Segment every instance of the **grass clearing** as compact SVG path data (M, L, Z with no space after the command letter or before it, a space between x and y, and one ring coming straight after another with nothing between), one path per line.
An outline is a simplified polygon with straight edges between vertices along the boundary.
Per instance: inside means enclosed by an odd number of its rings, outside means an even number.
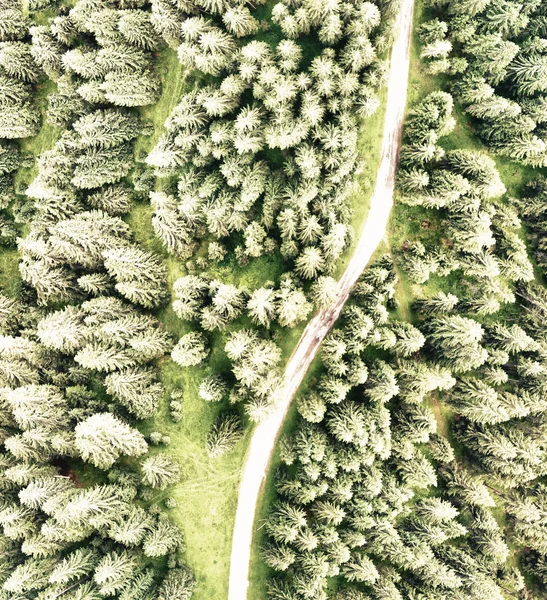
M158 102L150 106L142 107L139 111L143 120L150 122L154 128L154 133L148 137L141 136L136 142L134 148L136 159L142 162L153 147L164 130L164 123L180 100L184 90L188 85L187 74L178 59L176 51L170 48L166 48L156 53L155 69L162 81L162 92Z
M16 249L4 248L0 253L0 279L2 292L13 298L17 297L20 288L19 261L19 254Z

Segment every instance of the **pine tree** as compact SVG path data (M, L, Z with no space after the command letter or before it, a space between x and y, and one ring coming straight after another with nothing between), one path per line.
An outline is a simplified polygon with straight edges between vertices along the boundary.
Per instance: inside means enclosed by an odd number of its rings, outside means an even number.
M104 93L104 96L107 101L117 106L126 107L137 107L151 105L155 103L158 99L160 94L160 82L156 74L149 69L145 68L135 73L112 71L106 74L104 81L99 87L100 91Z
M72 306L68 306L62 310L51 313L41 320L38 324L37 334L40 341L45 347L63 352L68 354L72 354L82 347L90 338L91 332L85 324L83 320L84 315L80 309Z
M105 383L106 391L113 396L134 415L138 418L143 419L152 417L156 412L159 406L159 402L163 397L165 392L165 388L157 379L156 372L152 369L140 367L121 370L110 374L105 377Z
M269 328L272 320L274 319L276 310L275 299L276 294L272 288L266 287L261 287L251 293L250 297L247 303L247 311L252 321L256 324Z
M298 398L297 407L299 414L308 421L314 423L320 423L324 417L327 409L326 404L319 394L312 392Z
M118 29L124 37L127 42L141 48L149 50L157 50L161 45L161 41L152 24L150 14L142 10L122 11L118 24Z
M174 462L166 455L158 454L145 459L141 465L144 483L154 488L164 489L178 481L180 474L180 469L178 464Z
M251 14L248 8L243 6L234 6L236 7L231 7L223 14L222 18L229 32L232 33L238 37L242 37L256 33L259 28L259 23Z
M145 536L152 524L152 516L144 509L134 505L129 505L123 511L112 516L108 531L108 536L117 542L129 547L133 547L141 544Z
M30 50L30 45L23 42L0 42L0 65L8 75L24 82L35 82L38 78L38 70Z
M69 583L75 579L79 579L88 575L93 572L99 558L98 553L93 549L79 548L67 555L53 570L49 576L49 582L56 584L65 584Z
M203 362L209 353L206 347L206 341L203 335L197 332L191 332L184 335L175 346L171 354L173 361L184 367L195 366Z
M18 8L6 8L2 10L2 25L0 25L0 40L3 41L23 39L28 29L29 23L27 17L23 15L22 11Z
M125 177L129 172L133 165L133 160L131 148L128 144L122 144L111 148L91 147L86 148L81 152L76 160L76 165L71 181L73 185L80 189L87 190L96 189L106 184L116 183Z
M175 280L173 287L176 299L173 303L173 309L177 315L182 319L189 320L197 318L200 309L202 308L205 297L205 292L207 288L207 284L202 278L191 275Z
M265 563L271 568L277 571L286 571L294 562L296 558L295 552L287 545L277 544L270 544L262 549L261 556Z
M208 402L220 402L226 394L228 390L228 386L225 380L219 374L214 374L203 379L199 387L199 396L204 400Z
M60 496L65 493L73 489L73 483L67 478L56 475L48 476L42 473L42 477L36 479L20 490L18 494L21 504L29 507L35 509L41 508L47 501L58 495Z
M83 460L89 462L102 469L108 469L121 455L138 456L147 453L147 445L142 434L121 421L110 413L97 413L79 423L75 429L75 444Z
M167 574L160 587L158 600L174 600L175 598L178 600L189 600L192 594L196 584L195 578L188 568L178 568L176 569L171 569Z
M3 584L4 589L15 594L20 597L27 592L33 593L46 587L48 580L48 575L56 562L56 558L39 559L27 558L25 561L18 565Z
M305 319L308 315L311 309L311 304L307 301L304 291L294 286L292 280L287 279L282 284L278 292L277 298L277 320L282 327L294 327L296 323Z
M245 304L246 292L230 284L225 284L215 280L210 283L209 287L212 305L213 310L219 314L225 321L230 321L236 318L240 315Z
M160 519L150 530L144 539L143 548L145 556L152 557L160 557L176 551L183 545L183 538L182 533L178 527L174 524L165 519Z
M143 573L137 574L119 595L119 600L139 600L150 597L157 597L157 589L155 585L155 575L154 570L150 568Z
M236 413L224 412L219 415L213 424L207 436L207 453L211 458L215 458L224 454L232 449L235 445L243 436L243 425L241 419Z
M313 279L324 269L325 263L323 256L320 249L314 246L307 246L297 258L295 262L295 272L306 279Z
M103 251L104 265L109 274L116 279L116 289L131 301L149 308L158 306L165 298L165 294L167 271L165 266L158 257L135 246L125 246L114 249Z
M314 304L320 309L328 308L333 304L337 296L338 290L336 281L331 276L319 276L311 287L311 293Z
M456 295L449 293L439 292L429 298L418 301L419 311L426 315L443 314L448 313L453 311L459 300Z
M100 594L104 596L113 595L123 589L128 581L137 571L139 567L137 557L126 550L120 552L114 551L109 553L102 557L97 566L94 573L93 578L99 587Z
M351 560L343 566L342 572L345 579L351 582L363 582L371 584L377 581L380 576L374 564L365 554L360 553L352 556Z
M79 136L78 142L84 147L95 146L100 146L104 148L109 148L134 139L141 133L141 126L138 119L135 115L114 109L107 109L105 110L97 110L82 117L75 122L73 127Z

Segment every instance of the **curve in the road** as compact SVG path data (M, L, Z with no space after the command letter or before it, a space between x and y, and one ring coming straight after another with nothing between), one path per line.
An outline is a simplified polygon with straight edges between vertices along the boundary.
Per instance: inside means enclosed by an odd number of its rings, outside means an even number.
M325 336L336 322L353 286L368 263L384 236L393 201L394 184L401 139L407 93L413 8L414 0L403 0L396 24L396 36L392 50L388 84L388 90L380 165L366 223L350 261L338 283L338 294L335 303L329 308L319 311L307 325L286 367L282 389L279 400L274 409L254 430L240 484L232 544L229 581L228 600L246 600L255 514L260 491L284 419L293 397L318 350Z

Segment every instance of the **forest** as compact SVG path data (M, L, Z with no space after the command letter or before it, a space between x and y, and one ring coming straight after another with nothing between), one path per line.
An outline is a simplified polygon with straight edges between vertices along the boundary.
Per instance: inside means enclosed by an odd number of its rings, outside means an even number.
M338 300L340 276L362 231L377 174L390 59L402 2L398 0L31 0L0 0L0 600L222 600L228 597L229 555L238 484L253 428L271 415L282 392L286 364L311 317ZM539 0L415 0L409 92L390 223L384 239L321 347L286 419L261 497L254 532L248 600L535 600L547 595L547 293L543 271L547 261L547 2Z

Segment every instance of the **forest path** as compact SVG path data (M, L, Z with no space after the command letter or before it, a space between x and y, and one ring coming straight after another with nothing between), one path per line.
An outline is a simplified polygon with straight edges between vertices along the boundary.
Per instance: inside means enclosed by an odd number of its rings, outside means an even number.
M318 311L308 324L287 364L278 401L273 409L257 426L253 433L240 483L231 554L228 600L246 600L256 508L261 489L280 430L291 402L323 340L338 318L353 286L367 265L384 236L393 202L394 183L401 140L407 93L414 0L403 0L396 24L396 37L393 45L388 82L388 91L380 165L366 223L350 261L339 281L337 298L331 307Z

